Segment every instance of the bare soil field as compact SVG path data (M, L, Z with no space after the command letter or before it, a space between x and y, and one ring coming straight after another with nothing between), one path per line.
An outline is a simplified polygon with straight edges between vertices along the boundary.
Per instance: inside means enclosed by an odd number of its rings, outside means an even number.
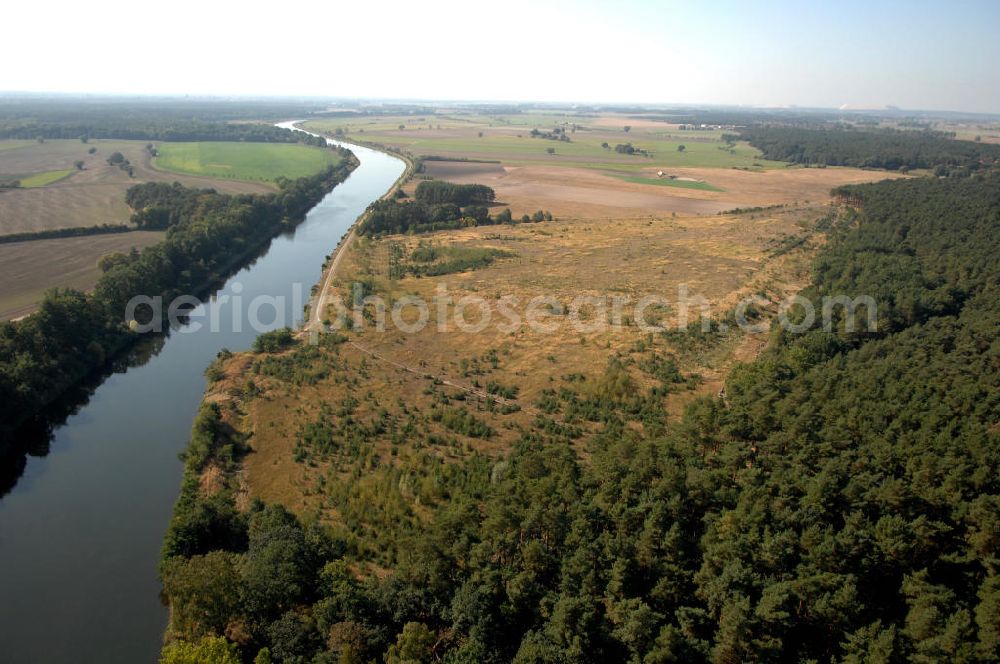
M829 191L838 185L876 180L900 175L846 168L765 170L758 172L716 168L670 169L668 173L677 177L707 182L724 190L720 192L659 186L625 181L613 175L588 169L535 166L509 166L505 168L494 163L425 161L425 172L433 177L459 183L480 183L493 187L497 193L497 201L510 206L513 213L519 215L540 209L549 210L558 217L589 218L617 218L641 214L658 215L675 213L679 215L714 214L731 209L803 202L824 202L830 199ZM657 180L657 169L650 168L639 173L642 177Z
M635 129L643 129L662 130L667 129L674 130L678 129L678 123L670 123L660 120L635 117L630 117L623 115L605 115L592 120L592 125L597 127L617 129L621 129L625 126L629 126Z
M152 167L145 141L94 140L84 144L77 140L51 140L41 144L34 142L0 142L17 146L0 150L0 177L18 176L60 169L74 169L74 161L84 161L84 169L48 186L36 188L3 190L0 194L0 235L14 233L127 222L130 213L124 202L125 191L132 185L148 181L177 181L189 186L215 189L233 193L261 193L273 191L273 187L264 182L248 182L188 176L159 171ZM135 177L106 162L109 155L116 151L121 153L133 164ZM97 148L96 154L88 154L89 148Z
M164 233L137 231L128 233L54 239L5 244L0 245L0 320L18 318L34 311L44 291L55 286L71 287L86 291L93 287L100 275L96 262L104 255L115 252L128 252L133 246L139 249L159 242Z

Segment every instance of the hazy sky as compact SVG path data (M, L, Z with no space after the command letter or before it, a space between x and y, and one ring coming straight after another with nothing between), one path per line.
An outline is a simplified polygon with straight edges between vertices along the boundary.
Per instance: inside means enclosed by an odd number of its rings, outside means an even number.
M944 109L1000 113L1000 0L890 2L845 0L796 2L521 0L488 1L378 0L275 2L99 0L7 3L0 49L0 90L171 94L322 95L394 98L693 103L879 108L889 104L912 109Z

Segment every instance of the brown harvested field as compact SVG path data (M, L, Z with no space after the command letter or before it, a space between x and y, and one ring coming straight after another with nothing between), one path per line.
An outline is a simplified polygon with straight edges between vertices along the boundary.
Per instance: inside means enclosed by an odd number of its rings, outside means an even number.
M719 192L632 182L595 170L549 166L506 166L468 162L429 161L424 164L425 172L433 177L459 183L480 183L493 187L497 193L497 201L511 207L513 214L519 215L540 209L549 210L558 217L591 218L616 218L644 214L655 215L675 213L679 215L712 214L732 209L811 201L818 202L829 201L829 191L838 185L876 180L899 175L848 168L807 169L803 168L777 169L757 172L714 168L675 168L666 172L677 177L707 182L725 191ZM651 168L637 173L637 177L658 181L657 169Z
M140 249L158 242L164 237L162 232L134 231L136 232L0 244L0 311L0 320L18 318L34 311L45 290L54 287L71 287L87 291L94 286L100 274L96 262L104 255L116 252L127 252L133 247Z
M1 141L0 147L16 145L0 151L0 179L62 169L73 169L75 160L84 160L84 169L48 186L29 189L2 190L0 194L0 235L63 228L127 222L130 213L124 201L125 191L132 185L148 181L177 181L192 187L208 187L231 193L262 193L274 190L266 183L195 177L162 172L152 168L145 141L91 140L85 144L77 140L49 140L44 143L17 141ZM116 151L122 153L134 166L135 177L105 162L109 155ZM91 147L97 148L96 154L87 154Z

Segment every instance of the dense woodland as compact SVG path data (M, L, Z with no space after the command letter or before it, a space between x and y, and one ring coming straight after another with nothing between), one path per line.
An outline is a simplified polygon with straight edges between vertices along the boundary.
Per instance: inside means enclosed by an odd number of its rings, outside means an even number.
M475 226L546 221L552 219L551 213L539 210L532 215L524 215L519 219L514 219L508 207L491 216L488 206L495 201L495 192L488 186L476 184L457 184L436 180L424 180L416 186L413 200L382 199L371 204L358 228L360 235L380 236L391 234L421 233Z
M473 184L455 184L440 180L426 180L418 183L415 189L414 196L416 200L429 204L452 204L462 206L474 203L483 204L491 204L495 199L495 193L493 189L485 185Z
M306 178L278 181L279 192L265 195L223 195L210 190L192 190L182 186L152 183L135 186L126 195L140 227L166 229L165 240L138 253L109 255L100 261L104 272L91 295L69 289L56 289L46 294L37 313L19 321L0 323L0 447L14 427L41 409L135 338L123 319L127 302L135 295L163 296L165 302L182 293L200 293L291 223L296 223L334 186L344 180L357 163L352 154L344 151L342 164Z
M886 129L879 130L846 128L826 129L775 125L771 126L757 126L741 130L742 137L760 150L767 159L797 163L896 170L935 169L937 175L967 175L977 171L997 168L1000 163L1000 145L955 140L941 132Z
M0 139L114 139L182 141L302 142L325 147L325 140L273 126L270 121L304 116L320 109L319 105L277 101L261 102L185 101L100 98L91 100L65 99L48 100L12 97L0 101Z
M280 506L255 503L247 512L235 509L236 486L206 496L198 478L208 462L233 472L238 467L242 438L223 423L217 405L205 404L194 429L181 496L164 545L161 577L172 606L175 644L165 649L165 662L182 662L186 653L224 652L217 661L294 662L721 662L1000 662L1000 428L1000 179L978 178L921 178L847 187L838 192L857 206L840 214L818 256L807 296L871 294L879 305L877 330L812 329L796 336L775 328L767 352L730 375L724 397L696 399L676 425L666 426L662 395L685 381L670 358L633 349L612 360L603 376L565 375L535 405L541 413L504 460L469 454L464 462L448 464L416 451L425 443L415 414L387 410L369 423L353 416L351 401L324 412L298 432L300 460L344 459L352 479L325 488L345 524L335 528L301 521ZM338 367L335 334L318 347L303 347L257 360L258 373L295 385L311 384ZM453 400L431 413L459 436L489 436L491 431ZM402 457L391 467L363 455L366 439L392 435ZM657 381L648 393L628 376L629 362ZM390 568L388 577L357 575L362 560ZM496 392L516 396L516 386L499 386Z

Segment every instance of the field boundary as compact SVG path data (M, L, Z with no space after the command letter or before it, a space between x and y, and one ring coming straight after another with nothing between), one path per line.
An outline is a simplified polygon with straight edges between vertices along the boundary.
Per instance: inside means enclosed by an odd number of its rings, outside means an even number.
M140 229L124 224L106 224L97 226L75 227L37 231L24 232L0 235L0 244L4 244L52 239L133 232Z

